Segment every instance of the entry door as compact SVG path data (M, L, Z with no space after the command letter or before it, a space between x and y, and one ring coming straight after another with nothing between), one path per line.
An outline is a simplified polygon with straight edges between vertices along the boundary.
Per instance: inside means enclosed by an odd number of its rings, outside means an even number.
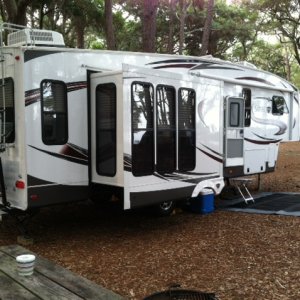
M226 106L225 115L225 167L234 166L242 166L244 163L244 98L228 97L225 100L225 108Z
M122 98L122 78L120 73L113 75L103 75L97 73L91 74L90 81L90 131L91 135L90 137L91 153L90 172L91 182L96 183L112 185L119 185L120 177L120 171L118 167L119 160L117 158L120 151L119 147L122 146L117 144L118 134L118 124L122 123L123 117L118 115L118 107L117 100Z

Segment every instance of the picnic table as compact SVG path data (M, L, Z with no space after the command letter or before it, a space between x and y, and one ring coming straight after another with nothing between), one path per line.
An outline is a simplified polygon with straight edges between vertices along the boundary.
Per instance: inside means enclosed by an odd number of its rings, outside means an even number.
M68 270L18 245L0 246L0 300L15 299L48 299L58 299L70 299L74 300L85 299L99 299L120 300L124 298L117 294L80 276L75 274ZM31 276L20 276L17 270L16 257L22 254L33 254L36 256L34 272Z

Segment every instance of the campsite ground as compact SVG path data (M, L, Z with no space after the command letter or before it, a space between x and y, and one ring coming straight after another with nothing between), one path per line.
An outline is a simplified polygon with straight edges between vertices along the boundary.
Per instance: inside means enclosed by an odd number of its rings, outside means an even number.
M144 212L123 212L112 209L103 211L88 203L43 209L33 220L30 227L35 243L27 248L73 271L130 299L140 299L149 294L166 289L173 284L179 284L183 287L215 293L221 299L300 299L300 254L300 217L262 215L217 211L208 215L200 215L179 211L167 218L156 218ZM279 191L300 192L300 143L281 144L280 155L276 172L261 176L261 185L264 191ZM5 219L0 225L0 245L16 244L17 232L11 219Z

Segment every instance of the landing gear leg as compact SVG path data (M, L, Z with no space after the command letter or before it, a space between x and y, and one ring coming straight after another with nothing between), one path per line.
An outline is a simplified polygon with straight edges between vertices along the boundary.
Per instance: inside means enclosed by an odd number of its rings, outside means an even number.
M28 227L30 222L35 215L40 211L36 209L37 210L32 210L28 212L24 213L20 213L19 211L12 211L11 210L10 215L14 217L19 234L17 238L18 245L19 244L20 244L24 246L31 245L34 243L34 240L30 234L29 231Z

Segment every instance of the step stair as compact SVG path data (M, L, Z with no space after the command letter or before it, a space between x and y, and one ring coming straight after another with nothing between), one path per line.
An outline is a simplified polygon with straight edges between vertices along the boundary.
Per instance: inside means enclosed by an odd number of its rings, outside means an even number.
M242 197L245 203L248 204L248 202L252 202L255 203L255 201L248 188L247 189L247 184L249 184L253 180L249 178L232 178L231 181L237 189Z

